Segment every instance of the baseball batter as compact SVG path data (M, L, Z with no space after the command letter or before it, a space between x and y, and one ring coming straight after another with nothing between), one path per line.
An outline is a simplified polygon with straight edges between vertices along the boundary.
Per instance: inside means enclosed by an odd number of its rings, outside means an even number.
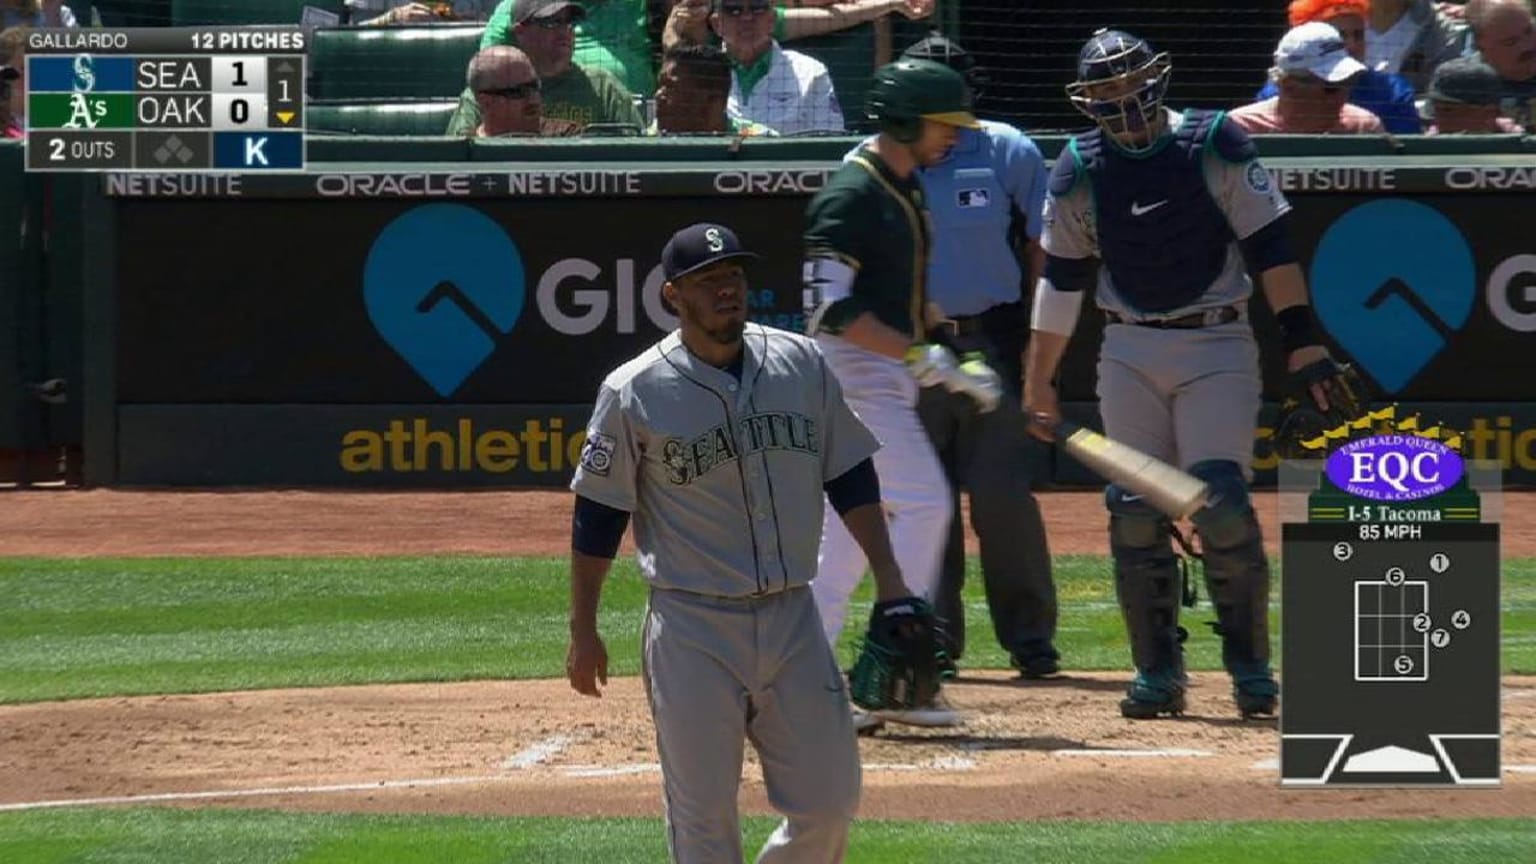
M1249 137L1220 112L1167 110L1162 104L1172 65L1138 37L1112 30L1097 32L1079 53L1078 80L1066 89L1074 102L1098 127L1073 139L1052 170L1042 241L1048 260L1034 299L1025 400L1042 431L1061 415L1053 379L1079 314L1083 295L1091 291L1107 320L1098 368L1099 403L1107 436L1180 466L1207 482L1215 495L1192 519L1203 550L1205 576L1237 705L1243 717L1275 713L1278 689L1270 670L1267 621L1269 569L1248 490L1261 387L1257 346L1246 314L1252 285L1246 269L1258 271L1267 301L1277 314L1291 371L1328 356L1315 337L1305 283L1287 238L1288 204L1261 165ZM1137 496L1111 484L1105 492L1116 581L1137 674L1120 706L1125 717L1150 718L1184 710L1183 631L1178 625L1181 585L1168 519Z
M671 856L676 862L740 862L743 854L736 807L746 737L758 749L769 800L786 817L762 850L758 862L840 862L859 797L861 776L844 680L825 639L810 589L825 497L871 562L880 601L910 600L887 536L872 455L879 445L844 401L838 383L812 339L746 323L747 285L741 261L752 257L727 227L703 223L679 231L663 250L664 295L678 312L681 328L609 374L599 389L585 447L574 480L571 640L567 664L568 679L579 693L596 696L606 679L608 657L596 624L601 586L633 513L638 561L651 590L643 634L643 674L657 735Z
M809 204L804 235L806 306L814 333L854 410L882 444L875 458L897 553L911 586L925 599L933 599L952 512L951 491L941 465L915 410L920 385L939 385L958 368L948 348L921 344L928 329L926 270L930 238L917 167L937 163L955 143L958 127L981 128L970 111L970 93L962 76L946 66L926 60L902 60L876 70L868 104L882 125L879 134L844 163ZM818 571L813 586L828 641L834 646L843 627L848 599L867 565L862 551L838 520L828 518L823 528ZM901 712L885 718L916 725L945 726L957 724L959 715L939 700L930 708ZM877 725L880 719L859 715L861 729ZM997 376L979 363L978 376Z

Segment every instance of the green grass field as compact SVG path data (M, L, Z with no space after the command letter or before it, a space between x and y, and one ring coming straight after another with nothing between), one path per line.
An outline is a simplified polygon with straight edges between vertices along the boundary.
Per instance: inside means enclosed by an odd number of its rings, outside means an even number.
M566 634L566 574L562 560L438 557L371 559L0 559L0 703L120 695L369 683L561 676ZM0 862L326 862L663 861L660 821L413 818L287 814L209 809L190 811L86 808L0 813ZM1022 861L1126 862L1313 861L1536 861L1536 822L1488 821L1459 823L1323 823L1300 829L1281 823L1018 823L980 826L933 823L860 823L850 861ZM1103 558L1062 555L1056 569L1062 611L1059 645L1071 669L1124 669L1125 639ZM1505 561L1502 632L1506 673L1536 673L1536 559ZM616 675L638 671L638 624L645 594L631 562L619 565L605 592L603 625ZM968 585L972 632L967 668L1004 667L1007 660L990 637L978 579ZM1218 669L1215 638L1192 638L1191 666ZM752 819L747 848L761 842L771 823ZM1213 615L1204 601L1185 618L1192 630ZM851 614L862 618L868 605L867 584Z

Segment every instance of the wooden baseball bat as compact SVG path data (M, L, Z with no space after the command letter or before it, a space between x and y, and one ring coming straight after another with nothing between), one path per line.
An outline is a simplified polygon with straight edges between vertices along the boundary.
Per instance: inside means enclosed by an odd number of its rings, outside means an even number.
M1092 430L1063 419L1056 422L1053 430L1059 445L1085 465L1106 479L1134 495L1141 495L1146 502L1161 512L1176 520L1186 518L1206 504L1210 488L1205 482L1170 464Z

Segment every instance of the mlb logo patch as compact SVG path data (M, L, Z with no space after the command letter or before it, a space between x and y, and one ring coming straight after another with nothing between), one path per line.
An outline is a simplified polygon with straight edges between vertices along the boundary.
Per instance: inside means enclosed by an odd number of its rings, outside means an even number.
M974 188L957 190L957 206L961 208L984 208L990 206L990 194L985 188Z

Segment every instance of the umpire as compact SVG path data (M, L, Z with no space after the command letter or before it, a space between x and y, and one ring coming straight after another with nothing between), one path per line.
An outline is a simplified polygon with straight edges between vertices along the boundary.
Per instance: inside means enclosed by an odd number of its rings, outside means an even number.
M1026 432L1019 402L1029 309L1024 289L1039 277L1044 257L1038 242L1048 175L1043 157L1031 138L1011 125L983 120L981 130L963 129L945 160L918 172L931 213L933 242L928 274L929 295L949 320L930 338L949 345L957 355L980 351L1003 379L1005 399L999 411L980 412L973 399L937 386L921 390L918 412L954 490L953 516L934 607L947 624L950 656L958 661L965 645L963 589L965 566L960 488L969 491L972 523L980 542L982 572L995 635L1024 679L1057 675L1060 657L1054 646L1058 605L1040 507L1030 488L1033 463L1041 451ZM905 50L903 57L941 62L964 75L976 99L985 80L973 56L937 32Z

